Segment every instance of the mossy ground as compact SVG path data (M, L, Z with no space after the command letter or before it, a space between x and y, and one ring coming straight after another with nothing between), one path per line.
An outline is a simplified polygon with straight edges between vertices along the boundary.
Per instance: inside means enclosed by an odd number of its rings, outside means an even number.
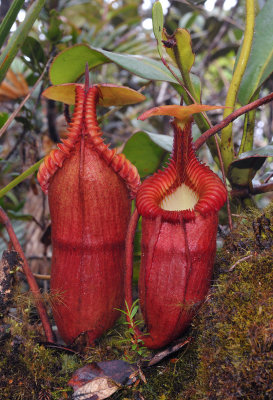
M196 320L198 365L196 371L196 377L192 385L193 390L191 399L224 399L228 400L239 399L251 400L273 399L273 256L273 209L271 205L262 215L257 210L240 216L236 229L226 240L223 248L217 258L217 276L207 301Z
M120 390L110 397L114 400L136 399L155 400L186 400L221 399L268 400L273 399L273 319L273 277L272 258L273 236L273 207L266 209L264 216L257 211L240 216L233 233L226 238L224 246L217 256L214 284L206 301L193 323L193 327L185 334L185 338L191 336L195 339L179 351L155 366L141 369L147 382L140 379L134 385ZM52 349L41 343L44 339L39 322L33 313L30 296L14 295L14 311L0 321L7 331L0 341L0 400L72 399L72 390L67 383L76 369L93 361L104 361L114 359L124 359L130 362L137 362L143 358L132 347L127 326L123 323L124 319L119 320L115 327L99 340L96 347L88 348L81 354L68 353L62 349ZM145 352L145 356L151 357L151 353Z

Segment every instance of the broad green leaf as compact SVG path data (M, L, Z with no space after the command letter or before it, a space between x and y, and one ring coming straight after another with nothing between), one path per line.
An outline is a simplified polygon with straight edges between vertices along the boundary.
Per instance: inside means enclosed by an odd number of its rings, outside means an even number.
M96 49L101 53L106 56L109 60L117 64L123 68L136 75L148 80L154 80L165 81L173 83L177 83L176 79L173 76L165 66L160 62L150 58L144 56L134 55L127 55L114 53L106 51L101 49ZM180 76L179 69L175 68L175 72Z
M165 159L168 152L172 147L172 138L166 139L166 135L162 135L163 137L162 142L159 138L161 135L151 134L145 132L141 131L134 134L126 143L123 152L128 159L136 166L139 172L141 179L155 172L160 166ZM166 148L168 149L166 152ZM160 143L161 145L157 144Z
M153 30L155 37L157 41L157 47L160 57L162 57L163 53L162 35L164 19L162 6L160 2L156 1L153 6L152 11Z
M172 83L177 84L176 80L166 67L159 61L143 56L114 53L105 50L92 48L87 45L77 45L65 50L55 57L50 69L50 79L53 85L57 85L65 83L69 83L77 81L84 72L86 63L87 61L89 65L89 70L105 63L113 62L132 73L145 79L152 80L166 81ZM200 81L198 77L191 75L191 78L194 83L195 90L200 94ZM178 68L172 67L176 74L180 76Z
M171 136L162 134L158 134L145 131L144 133L157 145L163 149L168 152L171 152L173 147L173 139Z
M197 85L196 82L198 79L192 74L190 72L195 59L195 56L192 50L192 45L190 33L186 29L178 28L173 35L169 36L164 28L162 36L163 40L164 38L166 52L178 67L180 71L184 85L188 90L197 102L201 102L201 84ZM182 87L181 89L182 94L185 99L187 99L187 95Z
M176 64L179 68L180 66L182 70L186 70L189 72L191 69L195 59L195 56L192 50L192 46L190 33L186 29L178 28L173 35L169 36L164 28L162 36L165 41L169 41L173 42L173 46L169 47L165 47L168 54Z
M189 73L191 69L194 62L195 58L194 54L192 50L192 46L190 33L185 29L180 28L176 30L175 34L177 50L178 54L177 55L177 63L179 67L181 66L183 70L186 69Z
M177 83L174 77L162 63L147 57L135 55L126 55L93 48L86 45L76 45L66 50L65 50L55 57L50 69L50 76L51 82L55 85L65 83L74 82L84 73L86 62L89 64L89 69L108 62L113 62L132 73L145 79L150 80L154 80L165 81L173 83ZM175 69L177 74L179 75L179 70Z
M24 0L14 0L5 16L0 25L0 48L1 48L5 41L13 24L16 20L18 14L20 10L24 3Z
M138 92L130 88L116 85L112 84L95 84L100 90L102 96L99 100L99 104L106 107L111 106L119 106L138 103L145 100L145 96ZM85 85L69 83L60 85L52 86L48 88L43 92L43 96L49 99L62 102L71 105L75 104L75 86L83 86Z
M273 47L272 43L273 31L273 1L267 1L262 9L259 13L256 19L254 36L251 53L248 62L246 70L239 89L238 98L241 104L247 104L254 93L265 81L273 72Z
M20 24L18 28L12 35L5 48L0 56L0 83L4 78L6 73L17 53L20 48L25 40L40 12L46 0L35 0L32 4L28 10L25 17L24 21Z
M233 185L242 186L248 186L254 177L256 173L261 167L265 161L267 157L273 157L273 145L269 145L267 146L240 154L240 156L230 164L228 174L230 181Z
M168 34L165 28L163 28L162 36L162 40L165 42L171 41L170 43L174 42L173 43L173 45L165 45L165 49L167 53L172 60L175 64L176 66L177 64L174 50L175 42L175 35L168 35Z
M272 144L249 151L240 154L240 155L237 160L237 161L249 158L250 157L273 157L273 142Z
M84 74L85 68L87 61L90 69L110 61L102 54L96 51L91 49L88 45L80 44L67 49L57 55L53 61L50 68L49 74L52 84L57 85L65 83L70 83L76 81L80 76Z

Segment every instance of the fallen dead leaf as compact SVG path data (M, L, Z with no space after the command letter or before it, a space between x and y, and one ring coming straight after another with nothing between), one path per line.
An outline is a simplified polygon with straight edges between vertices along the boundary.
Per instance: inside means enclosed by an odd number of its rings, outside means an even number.
M99 400L108 398L123 385L134 383L136 379L134 373L139 369L134 365L121 360L114 360L112 361L108 361L89 364L75 371L71 379L69 380L68 385L72 386L74 390L73 399L80 399Z
M4 101L13 100L22 97L26 96L29 92L29 89L26 81L23 75L19 73L15 74L11 69L9 69L4 80L0 85L0 101Z
M102 400L108 398L120 388L112 379L105 377L97 377L92 380L84 385L80 387L75 391L73 395L73 399L78 400Z

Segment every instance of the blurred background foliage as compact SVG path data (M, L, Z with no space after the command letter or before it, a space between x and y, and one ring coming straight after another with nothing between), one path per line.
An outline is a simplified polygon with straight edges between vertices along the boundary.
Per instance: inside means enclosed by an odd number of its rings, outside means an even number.
M125 153L128 158L137 165L142 179L151 174L166 162L172 147L172 133L168 117L159 117L143 122L136 120L141 113L154 106L176 104L180 102L179 88L173 83L171 77L165 80L166 74L162 68L152 27L152 1L126 0L9 0L0 0L0 22L4 19L11 7L15 7L10 19L11 26L1 24L0 33L1 54L0 65L0 129L19 106L24 96L31 95L7 129L1 130L0 145L0 205L7 211L34 271L38 277L50 273L49 227L50 221L46 198L41 191L34 174L4 194L1 190L45 155L66 135L66 121L64 115L64 105L42 97L42 91L51 85L52 71L51 66L55 57L72 46L85 44L102 52L95 55L97 64L90 72L93 83L105 82L128 86L143 93L147 98L145 102L130 106L97 110L103 129L105 140ZM244 31L245 23L245 0L162 0L165 28L170 35L179 27L187 29L191 35L195 61L191 71L201 83L203 104L224 105ZM254 149L266 148L266 157L272 155L273 104L269 104L257 110L254 131ZM258 172L250 184L271 183L273 162L271 156L257 167ZM239 151L244 125L244 116L233 123L233 138L235 151ZM222 176L206 145L199 150L199 158L207 163ZM272 191L255 196L255 204L261 209L272 200ZM273 80L270 72L260 90L259 97L263 97L273 91ZM267 5L269 16L273 14L273 0L256 0L256 14ZM262 52L269 51L268 68L272 68L272 53L266 41L261 41L258 49ZM149 65L146 57L158 62L154 67L159 68L157 80L153 69L148 79ZM209 114L213 126L222 119L222 112L216 111ZM20 27L21 45L12 47L12 39ZM137 233L135 256L138 263L140 252L140 229ZM241 93L236 104L236 109L251 100ZM120 54L124 56L123 61L113 62L105 58ZM7 247L7 239L2 229L0 251ZM196 123L193 127L194 140L201 135ZM48 279L40 279L39 285L48 290ZM12 61L11 68L4 72L7 59ZM226 209L221 220L226 225ZM61 72L61 76L68 73L67 66ZM136 59L128 59L125 55L135 55ZM255 52L253 66L259 58ZM7 51L9 45L14 53ZM177 388L168 389L174 393ZM268 32L264 32L264 37L268 36Z
M10 82L7 76L4 83L8 82L17 93L3 97L1 103L0 126L17 107L28 87L29 91L46 67L46 71L42 80L11 126L1 138L1 185L5 186L15 176L31 165L50 149L53 144L59 141L65 130L65 122L62 113L63 105L41 99L42 90L51 84L48 73L48 63L60 52L76 44L87 44L93 47L116 53L139 55L157 59L156 43L152 30L151 1L126 0L122 1L47 0L34 24L13 61L12 68L18 79L19 73L25 89L20 91L20 83ZM189 29L196 60L191 72L200 78L202 86L202 103L207 104L224 104L227 92L231 79L237 52L241 43L245 24L245 2L236 0L198 1L176 0L178 1L161 1L165 16L164 25L170 35L178 27ZM146 79L135 75L115 63L105 63L91 70L92 81L122 84L143 92L148 99L145 103L113 110L103 110L102 122L106 140L114 146L123 146L133 133L144 130L156 134L172 134L167 117L158 118L144 123L137 121L137 116L146 109L163 104L177 104L181 100L176 89L169 83ZM272 120L272 104L258 111L255 129L254 147L264 146L271 142ZM233 130L235 149L239 148L242 132L243 118L235 121ZM24 1L11 30L15 32L25 16L26 11L33 2ZM8 0L0 2L0 18L3 19L12 2ZM260 98L273 90L272 78L269 78L263 86ZM200 153L201 158L215 167L210 154L204 145ZM144 139L156 153L162 153L162 149L149 136ZM271 169L270 162L264 165L260 175L264 177ZM220 120L219 111L211 115L213 125ZM258 10L265 6L266 0L258 0L256 5ZM144 144L133 139L137 150L144 149ZM22 186L36 185L33 177ZM153 171L165 156L161 154L154 166ZM195 138L200 134L195 125L193 134ZM263 197L258 205L262 206L268 201ZM21 189L14 189L15 196L20 196ZM10 203L10 199L4 198L1 203ZM148 167L147 174L154 172ZM141 162L146 162L144 153Z
M0 128L17 108L24 97L31 91L30 97L13 120L9 128L4 130L0 139L1 164L0 185L4 188L16 177L48 153L65 134L66 128L63 104L42 98L43 90L74 70L77 63L86 61L75 58L71 64L57 64L55 56L76 45L87 45L98 52L90 55L92 65L91 82L105 82L128 86L145 94L147 101L133 106L98 110L106 141L123 151L130 160L138 166L142 178L152 173L166 161L172 145L172 134L168 117L161 117L141 122L136 119L141 113L149 108L164 104L180 104L179 89L169 71L167 76L158 54L156 41L152 29L152 2L132 0L45 0L26 1L18 0L1 0L0 5L0 18L4 23L8 11L14 7L12 25L1 24L0 36L3 49L0 60L0 100ZM191 71L195 80L201 82L202 104L223 105L229 88L237 55L242 41L245 24L245 1L227 0L216 0L196 1L178 0L174 1L162 0L164 23L167 33L171 34L179 27L190 31L195 61ZM16 218L18 226L34 218L40 228L45 229L49 222L49 218L45 200L36 182L35 176L31 175L28 179L5 194L0 193L0 203L12 218ZM257 111L254 132L254 148L263 148L271 143L273 110L272 103ZM250 184L270 182L273 163L269 157L266 163L260 162L257 168L258 173ZM239 150L245 118L241 117L233 123L233 136L235 152ZM43 210L38 218L24 205L28 198L40 199ZM206 145L199 152L199 157L221 174ZM273 4L264 0L256 0L256 14L266 6L268 15L273 15ZM256 203L261 209L272 199L271 192L255 196ZM260 97L267 95L273 88L271 73L260 90ZM21 41L12 54L7 50L20 29ZM209 114L213 125L220 121L222 112L216 111ZM236 108L251 100L241 91ZM259 43L259 50L271 51L266 40ZM201 133L195 124L192 131L195 140ZM8 73L4 71L7 60L12 63ZM269 70L273 69L271 55L267 61ZM266 150L267 157L273 155L270 145ZM246 80L245 87L249 86L250 79ZM53 74L57 67L59 76ZM255 67L255 52L252 63ZM22 228L21 239L25 238ZM132 54L135 58L127 57Z

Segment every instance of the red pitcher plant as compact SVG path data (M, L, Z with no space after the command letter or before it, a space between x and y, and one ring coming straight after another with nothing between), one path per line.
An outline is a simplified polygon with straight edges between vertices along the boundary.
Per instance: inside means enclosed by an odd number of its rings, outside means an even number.
M153 115L168 115L173 116L174 139L173 150L168 166L145 180L137 192L136 203L137 211L132 218L127 239L127 250L126 299L128 307L132 305L131 283L132 275L132 248L133 236L139 214L142 218L141 264L139 282L139 295L141 308L148 334L143 334L140 330L136 330L136 334L143 340L145 346L152 348L161 348L180 336L185 329L190 323L194 315L204 300L210 286L216 249L216 237L218 222L218 212L226 201L227 193L224 185L218 176L198 160L193 149L191 132L192 114L222 107L193 104L189 106L165 106L154 108L144 113L139 119L143 120Z
M48 88L44 93L46 97L53 99L64 99L69 104L75 103L73 119L68 128L67 137L45 159L39 170L38 179L44 192L48 194L52 228L52 240L53 252L51 274L51 290L53 294L53 315L60 334L66 343L71 343L82 333L86 331L90 344L111 326L120 313L115 309L122 307L124 296L123 286L125 238L131 210L131 200L135 194L140 182L137 170L123 155L109 149L102 139L102 132L98 124L96 113L96 105L119 105L135 103L144 100L144 96L128 88L112 85L100 84L89 87L78 84L67 84Z

